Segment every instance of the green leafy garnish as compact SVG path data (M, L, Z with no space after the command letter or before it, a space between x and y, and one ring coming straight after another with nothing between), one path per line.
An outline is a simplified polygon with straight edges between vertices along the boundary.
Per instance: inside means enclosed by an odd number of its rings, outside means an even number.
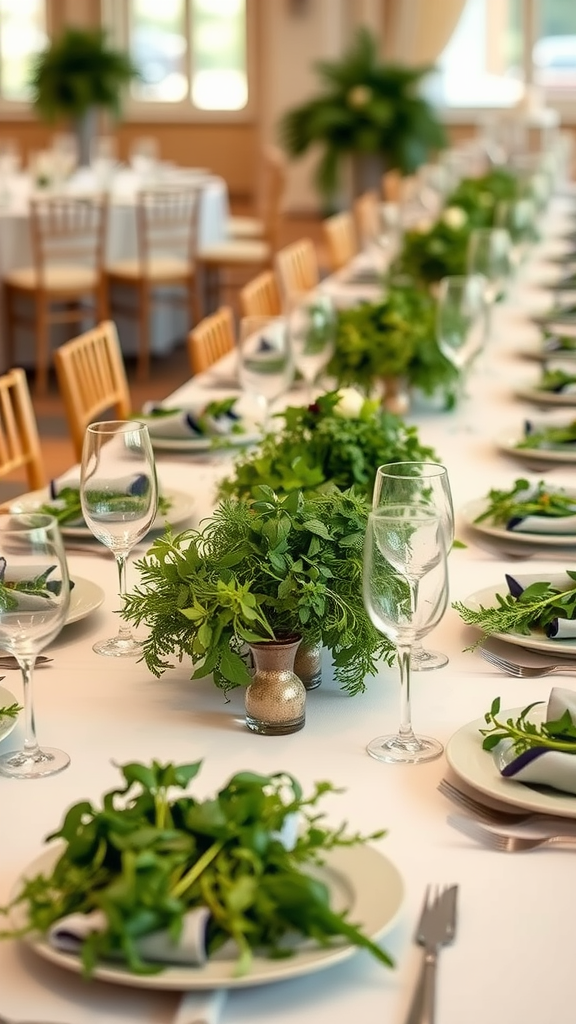
M99 808L84 800L70 807L60 828L46 838L64 840L65 847L50 874L29 878L4 912L25 903L28 921L21 929L0 933L4 937L47 931L53 923L70 914L102 910L108 923L104 933L92 934L83 942L81 956L84 973L89 976L100 961L120 958L135 974L158 973L163 966L141 960L137 939L154 931L164 931L177 942L186 912L196 907L210 908L206 951L212 956L229 938L239 947L235 975L248 975L255 950L271 957L286 957L298 952L292 934L329 946L336 937L368 950L380 963L391 966L391 958L342 913L332 910L327 886L305 867L323 864L323 853L336 847L351 846L384 836L382 830L367 836L348 832L345 824L331 829L316 808L321 796L337 792L330 782L317 782L311 796L305 797L297 780L286 772L264 775L248 771L237 772L215 796L200 801L184 792L200 770L202 762L181 765L129 763L119 766L125 784L106 793ZM281 841L282 829L296 817L300 826L293 847Z
M465 623L480 628L483 635L472 645L472 649L478 646L485 635L512 632L528 636L533 629L543 629L557 618L570 619L576 618L576 586L561 589L544 580L528 585L517 597L509 593L505 595L495 594L497 605L490 607L469 608L461 602L454 602L452 606L460 615ZM576 581L576 571L566 570L566 574L571 580Z
M561 369L545 369L542 374L540 381L536 384L536 390L556 393L560 393L562 389L569 385L576 385L576 374L565 371Z
M569 496L563 489L553 490L543 481L533 483L520 477L509 490L492 489L488 495L488 504L485 510L475 518L474 523L490 520L496 524L505 524L516 518L522 518L531 515L554 518L576 515L576 498Z
M524 708L515 720L511 717L503 721L498 717L500 710L500 698L495 698L489 711L484 716L488 728L479 731L485 737L482 744L483 749L491 751L504 739L511 740L514 750L518 755L531 748L543 748L576 755L576 725L567 709L559 719L538 724L531 721L528 716L534 707L538 706L543 702L535 702Z
M3 718L10 718L15 719L18 715L24 708L16 702L15 702L10 705L4 706L0 706L0 724L2 719Z
M49 580L49 576L57 568L54 564L37 576L29 579L6 580L6 560L2 557L0 561L0 610L5 611L11 611L17 609L19 605L17 594L40 597L50 598L55 594L59 594L62 586L62 580Z

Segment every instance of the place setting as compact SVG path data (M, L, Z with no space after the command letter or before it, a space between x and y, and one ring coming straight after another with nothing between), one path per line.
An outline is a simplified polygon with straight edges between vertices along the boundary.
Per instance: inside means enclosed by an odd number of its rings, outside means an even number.
M532 417L524 419L522 429L516 433L497 438L496 447L501 453L525 465L533 472L549 472L558 465L576 463L576 419L552 415L537 420Z
M569 364L546 362L543 366L540 376L532 386L518 388L515 392L516 397L543 407L565 407L576 406L576 367Z

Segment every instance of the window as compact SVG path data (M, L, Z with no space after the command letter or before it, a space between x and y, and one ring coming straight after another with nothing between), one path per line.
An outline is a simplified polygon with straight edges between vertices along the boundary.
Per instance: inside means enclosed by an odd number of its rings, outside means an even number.
M521 100L527 84L542 89L544 101L561 109L563 101L576 99L576 3L572 0L467 0L455 32L437 61L438 74L433 85L433 100L448 108L464 108L511 107Z
M111 0L109 10L115 41L127 47L141 72L141 79L132 85L130 111L148 117L169 105L171 117L180 110L184 116L219 113L238 114L247 111L249 99L247 30L247 0L162 0L162 4L156 0Z
M27 85L32 57L46 47L47 41L45 0L0 0L0 96L2 100L11 102L24 103L30 98Z

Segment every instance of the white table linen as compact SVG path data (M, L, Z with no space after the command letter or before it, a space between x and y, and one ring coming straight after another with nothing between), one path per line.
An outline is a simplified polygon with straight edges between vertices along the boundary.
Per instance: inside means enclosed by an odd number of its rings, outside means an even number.
M419 766L384 765L368 757L364 747L374 736L395 729L400 716L397 669L383 668L362 696L347 697L333 684L327 657L322 686L308 695L306 728L291 737L261 737L250 734L243 724L243 692L233 690L228 704L209 680L190 682L188 665L178 665L157 681L142 663L97 657L91 643L116 628L116 571L111 557L69 553L70 572L90 577L107 589L106 602L98 612L65 629L51 647L54 663L36 673L36 706L39 741L63 747L72 757L69 769L47 780L21 782L0 778L0 903L7 900L23 867L41 852L43 837L60 823L66 807L83 798L97 799L119 780L114 763L136 760L205 761L196 789L206 795L239 768L293 771L309 791L315 780L328 779L345 791L324 801L332 824L346 819L355 831L389 830L375 845L398 866L405 880L405 902L395 928L382 940L397 962L396 970L385 970L363 952L345 963L301 979L231 993L222 1011L222 1024L403 1024L421 956L412 939L425 887L430 881L460 885L457 941L441 954L436 1017L444 1024L484 1024L492 1018L512 1024L571 1024L574 1014L570 982L574 958L573 922L576 916L573 856L554 851L509 855L481 848L446 824L451 807L435 788L447 769L445 758ZM471 400L453 414L415 410L422 442L432 445L449 470L457 513L456 536L464 532L458 508L494 487L508 487L517 475L540 477L497 453L497 442L518 429L533 409L513 395L517 387L534 381L539 367L517 355L520 346L537 335L527 316L547 303L547 295L535 287L546 252L559 251L559 242L543 242L495 317L495 335L470 382ZM18 941L0 941L0 1013L10 1018L82 1024L170 1021L177 1003L175 995L86 982L41 960ZM505 709L549 698L550 680L505 677L465 648L476 636L451 608L426 643L450 654L446 669L413 675L413 718L415 729L447 741L462 725L481 717L498 694ZM198 457L160 453L157 460L161 485L195 493L197 520L211 511L214 482L230 465L223 455ZM469 546L450 554L450 599L465 599L472 591L501 581L519 566L469 540ZM560 234L567 203L557 200L548 228ZM571 484L571 473L561 465L550 472L555 483ZM198 393L198 380L175 393L175 404ZM3 683L20 695L18 673L10 672ZM549 560L531 559L528 571L548 571ZM20 724L5 746L23 739ZM133 567L128 572L129 588L138 581Z

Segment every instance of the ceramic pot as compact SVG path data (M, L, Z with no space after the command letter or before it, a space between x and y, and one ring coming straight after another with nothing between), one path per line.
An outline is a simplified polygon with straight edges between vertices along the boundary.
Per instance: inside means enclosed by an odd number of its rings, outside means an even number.
M283 735L299 731L305 724L306 688L294 671L294 662L300 639L292 637L282 641L269 641L249 644L254 666L254 674L245 694L246 725L251 731L265 735Z

